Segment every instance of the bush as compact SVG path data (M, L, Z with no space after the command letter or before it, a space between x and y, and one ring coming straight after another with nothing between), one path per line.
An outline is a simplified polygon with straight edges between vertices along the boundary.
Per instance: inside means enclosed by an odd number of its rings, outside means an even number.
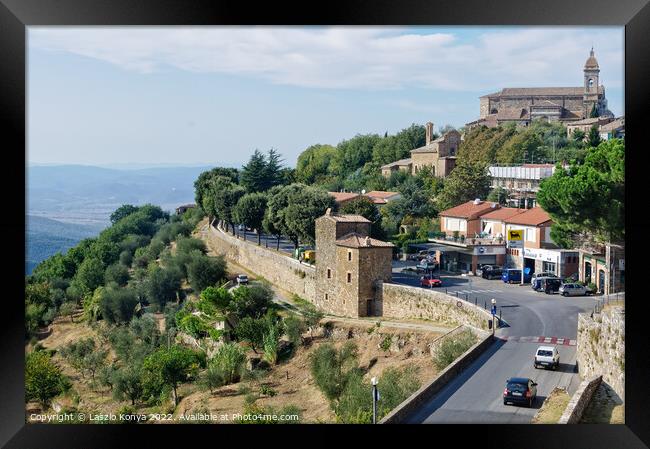
M357 347L353 342L347 341L339 351L331 344L321 344L310 356L310 365L312 376L315 382L318 387L328 400L335 402L339 399L343 392L354 377L359 375L360 371L357 360Z
M219 347L210 362L210 366L214 367L223 373L223 379L226 384L237 382L240 378L246 359L244 352L240 346L234 343L226 343Z
M118 263L110 266L106 269L104 279L106 284L113 282L120 286L125 286L129 279L129 272L127 266Z
M176 241L176 249L177 253L189 253L194 250L198 250L205 255L206 249L205 243L201 240L189 237L179 237Z
M215 285L224 278L226 270L226 263L223 256L215 257L210 257L202 254L194 257L187 265L187 273L188 279L194 291L200 292L207 288Z
M380 348L385 352L389 350L391 346L392 340L392 339L390 335L386 335L380 344Z
M64 391L66 382L66 379L59 368L53 364L48 353L44 351L36 351L28 354L26 358L25 373L25 392L27 400L36 399L45 407L51 399Z
M115 324L126 323L130 321L135 313L135 308L138 303L135 291L130 288L110 289L105 290L102 296L100 305L102 317L109 323Z
M471 330L466 330L454 336L445 338L440 345L434 357L434 364L440 371L454 361L476 343L477 338Z

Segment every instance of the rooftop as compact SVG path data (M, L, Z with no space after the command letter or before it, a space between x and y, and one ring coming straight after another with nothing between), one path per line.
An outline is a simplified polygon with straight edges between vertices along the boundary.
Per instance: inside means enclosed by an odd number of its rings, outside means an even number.
M510 218L525 211L524 209L513 208L507 207L503 207L492 211L480 216L481 219L494 220L505 220Z
M385 247L389 248L395 246L391 243L376 239L366 236L361 235L357 233L351 233L343 236L336 240L336 244L340 246L356 248L369 247Z
M350 200L359 196L359 194L351 192L328 192L328 194L334 198L336 202L341 202L345 201Z
M519 97L542 96L577 96L582 97L584 93L584 86L578 87L540 87L518 88L505 88L498 92L482 96L479 98L494 97ZM598 86L598 92L603 94L603 86Z
M364 194L367 196L371 197L384 198L382 199L390 198L396 195L400 195L400 193L398 192L382 191L371 191Z
M395 166L406 166L411 164L412 162L411 158L405 158L407 159L403 159L387 164L384 165L380 168L389 168Z
M552 220L548 213L540 207L534 207L512 217L505 220L503 220L507 223L533 226L537 226Z
M621 117L611 122L601 126L600 129L601 132L609 132L621 128L625 126L625 121L624 117Z
M474 201L470 201L446 210L439 213L439 215L444 216L462 218L470 219L477 218L483 214L501 207L498 203L488 202L479 200L477 204L475 199Z
M342 215L332 213L331 209L328 208L325 214L318 218L328 218L333 220L337 222L364 223L371 223L371 221L360 215L350 214L340 214Z

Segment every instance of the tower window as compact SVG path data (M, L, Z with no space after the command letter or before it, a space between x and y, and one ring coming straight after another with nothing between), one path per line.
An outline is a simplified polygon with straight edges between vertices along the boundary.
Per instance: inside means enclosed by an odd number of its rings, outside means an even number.
M327 271L327 278L330 279L331 279L331 269L328 268Z
M352 252L350 251L348 251L348 261L351 261L352 259Z
M348 272L347 275L347 282L350 283L351 283L352 276L351 273Z
M590 88L593 87L594 81L593 79L589 79L588 84L588 85Z
M325 293L325 300L328 300L328 295L329 294Z

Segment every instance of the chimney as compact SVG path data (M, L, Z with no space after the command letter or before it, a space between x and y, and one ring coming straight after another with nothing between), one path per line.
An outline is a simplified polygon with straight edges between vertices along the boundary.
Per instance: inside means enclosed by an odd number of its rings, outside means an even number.
M427 122L425 125L426 141L426 145L428 145L431 143L433 134L433 123L431 122Z
M331 208L327 208L325 214L326 216L330 216L332 215L332 211Z
M371 241L369 236L366 236L365 239L365 245L369 247L371 246Z

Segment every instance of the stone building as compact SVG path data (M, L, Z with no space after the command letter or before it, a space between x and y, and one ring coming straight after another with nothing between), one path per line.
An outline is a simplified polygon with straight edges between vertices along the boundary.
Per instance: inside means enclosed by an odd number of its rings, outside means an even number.
M316 219L316 248L318 261L316 265L316 291L315 304L324 310L335 315L355 317L375 315L379 312L376 307L378 281L390 282L392 270L392 252L393 244L369 237L371 222L360 215L336 215L329 208L325 215Z
M494 127L504 123L512 122L525 126L535 119L543 119L551 121L571 122L589 118L595 110L598 116L605 117L614 116L607 108L607 101L605 95L605 87L599 83L599 66L592 47L589 57L585 63L583 70L583 85L579 87L543 87L505 88L500 91L480 97L480 119L466 124L467 129L482 125Z
M401 170L415 174L419 171L424 169L431 170L436 177L444 177L448 176L455 166L456 160L456 155L461 143L461 135L457 130L452 130L433 140L433 123L429 122L425 125L426 135L425 146L411 150L411 158L407 159L403 159L383 166L381 168L383 176L388 177L394 172Z

